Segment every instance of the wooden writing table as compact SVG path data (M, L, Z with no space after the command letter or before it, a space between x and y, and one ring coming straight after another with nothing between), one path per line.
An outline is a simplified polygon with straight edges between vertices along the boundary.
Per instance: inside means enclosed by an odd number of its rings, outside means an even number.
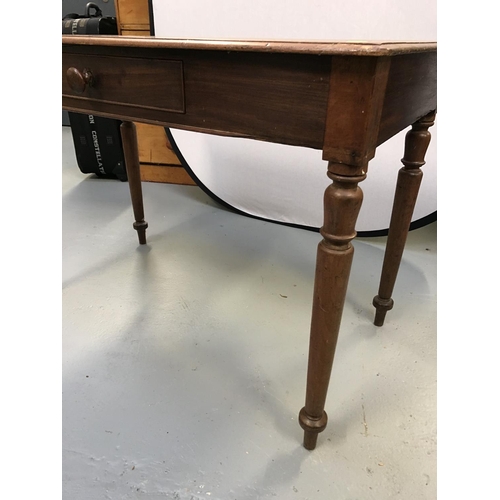
M317 256L305 407L300 411L299 422L304 431L304 447L315 449L318 433L325 429L328 420L324 409L353 255L351 240L356 236L355 227L363 196L359 184L367 175L368 165L379 145L410 125L398 179L379 291L373 302L376 309L375 325L382 326L387 311L393 307L392 294L422 176L421 168L430 139L429 127L435 122L437 44L428 42L310 42L188 40L160 39L148 37L80 36L63 36L62 79L62 105L66 110L122 119L121 129L135 221L140 243L144 245L147 225L144 217L137 145L133 121L197 131L321 149L328 164L327 176L332 180L324 195L324 221Z

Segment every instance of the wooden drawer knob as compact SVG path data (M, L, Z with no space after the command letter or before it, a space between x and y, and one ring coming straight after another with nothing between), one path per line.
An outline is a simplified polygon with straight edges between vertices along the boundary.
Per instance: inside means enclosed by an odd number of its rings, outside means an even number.
M67 81L71 89L75 92L81 94L85 91L86 86L92 86L94 80L91 71L85 68L81 73L76 67L71 67L67 70L66 75Z

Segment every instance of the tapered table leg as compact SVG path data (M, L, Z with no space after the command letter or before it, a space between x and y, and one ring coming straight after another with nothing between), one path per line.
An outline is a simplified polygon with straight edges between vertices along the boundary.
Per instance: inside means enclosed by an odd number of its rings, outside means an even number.
M137 231L140 244L146 244L146 230L148 225L144 218L143 198L142 193L138 147L136 131L136 125L132 122L124 121L120 127L125 159L126 168L132 203L135 221L133 226Z
M428 130L434 123L435 112L432 112L414 123L411 130L406 134L404 158L401 160L404 166L399 172L389 230L378 295L372 300L376 310L374 324L382 327L387 312L393 307L392 295L403 253L417 197L423 174L420 167L426 164L424 160L431 136Z
M355 236L355 224L361 205L363 196L358 184L366 175L348 177L334 174L331 162L328 175L334 182L325 190L324 205L324 224L321 230L322 240L318 246L314 291L305 407L299 412L299 422L304 431L304 447L310 450L315 449L318 433L325 429L327 422L327 415L324 409L335 351L347 287L354 250L350 242Z

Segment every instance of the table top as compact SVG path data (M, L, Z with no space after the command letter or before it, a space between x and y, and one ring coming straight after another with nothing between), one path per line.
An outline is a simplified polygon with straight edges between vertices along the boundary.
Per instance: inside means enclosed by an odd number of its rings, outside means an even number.
M355 175L366 172L367 162L374 156L376 147L436 108L436 64L437 46L436 42L366 41L294 41L179 39L146 37L63 35L62 74L63 106L71 111L220 135L254 139L322 150L324 159L339 165L338 175Z
M325 55L390 56L404 54L437 51L437 43L430 41L310 41L276 40L240 40L192 39L184 39L149 37L102 35L97 36L85 35L62 35L62 42L66 45L91 45L121 47L179 49L230 51L284 53L295 53Z

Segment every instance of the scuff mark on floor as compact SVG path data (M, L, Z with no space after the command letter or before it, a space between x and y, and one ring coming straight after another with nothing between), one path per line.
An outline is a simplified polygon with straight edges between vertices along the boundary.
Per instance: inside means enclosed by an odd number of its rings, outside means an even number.
M365 429L364 434L366 438L368 435L368 426L366 420L366 415L364 406L362 403L363 424Z

